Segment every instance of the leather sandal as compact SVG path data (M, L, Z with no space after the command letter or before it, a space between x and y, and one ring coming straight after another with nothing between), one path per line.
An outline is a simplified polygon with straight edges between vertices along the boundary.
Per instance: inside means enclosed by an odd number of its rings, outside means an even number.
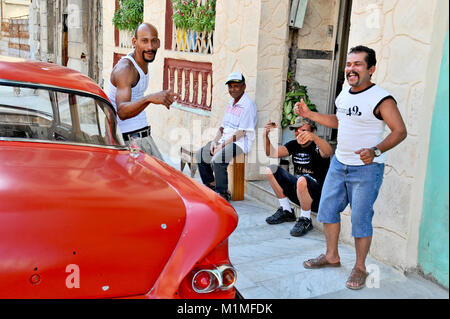
M322 254L316 258L307 260L308 261L303 262L303 264L304 268L309 269L315 269L327 267L340 267L341 265L341 263L340 262L334 263L330 263L326 260L326 256L323 254Z
M366 278L368 277L369 273L364 271L362 271L356 268L353 268L351 273L346 283L346 287L353 290L357 290L361 289L365 287ZM357 283L357 286L353 286L349 284L352 283Z

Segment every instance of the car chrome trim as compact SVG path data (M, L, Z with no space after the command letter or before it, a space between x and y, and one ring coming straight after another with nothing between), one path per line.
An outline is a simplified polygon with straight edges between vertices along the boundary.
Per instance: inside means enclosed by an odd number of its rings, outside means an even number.
M196 271L192 279L192 287L195 292L203 294L206 293L210 293L216 290L228 290L234 287L237 280L237 272L233 266L228 264L224 264L217 267L213 269L201 269ZM214 288L208 287L203 290L200 290L196 288L194 283L197 276L203 272L209 273L217 280L218 286ZM234 280L229 286L224 286L222 276L224 271L228 269L232 271L234 275Z
M237 280L237 273L235 269L232 265L222 265L217 268L221 274L221 278L222 276L224 271L229 269L230 270L234 273L233 274L234 279L232 283L230 285L226 286L223 284L223 278L222 281L221 290L228 290L234 287L235 284Z
M60 141L40 140L36 139L18 138L10 138L0 137L0 141L15 142L26 142L37 143L65 145L80 146L84 146L91 147L108 149L117 150L128 150L128 147L125 145L109 145L89 144L72 142Z
M202 269L198 271L197 271L193 277L192 280L192 286L193 290L197 293L203 294L212 292L221 287L222 285L222 280L221 273L217 270L219 269ZM206 288L202 290L197 289L194 284L195 280L199 274L205 272L209 274L217 281L217 286L215 287L212 282L211 285Z

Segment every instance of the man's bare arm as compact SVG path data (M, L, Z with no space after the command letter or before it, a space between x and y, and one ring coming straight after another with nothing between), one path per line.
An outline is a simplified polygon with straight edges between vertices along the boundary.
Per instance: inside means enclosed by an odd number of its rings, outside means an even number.
M325 140L319 137L319 136L312 132L306 131L302 131L297 137L297 142L300 144L305 144L309 141L313 141L317 146L319 148L319 152L322 158L327 158L332 156L333 154L333 149L329 143Z
M385 152L391 149L400 143L406 138L407 134L407 130L403 120L396 104L393 99L388 99L383 101L379 107L379 111L383 119L386 123L389 128L390 128L391 132L384 140L377 145L375 145L381 152ZM357 151L355 153L360 155L360 159L366 164L371 164L375 155L374 150L370 148L366 148Z
M214 139L212 140L210 150L210 154L215 154L215 153L217 146L218 141L219 141L223 134L223 127L220 127Z
M114 78L117 90L116 95L116 104L119 118L122 120L128 119L138 115L140 113L151 103L165 105L169 110L172 103L173 103L178 95L169 90L163 91L148 95L136 101L131 101L132 88L135 77L134 70L130 67L124 64L125 65L118 65L114 71Z
M215 149L214 153L216 153L225 147L225 146L238 140L246 134L246 131L242 130L238 130L235 134L225 141Z
M391 149L396 146L400 143L406 138L407 134L407 130L401 115L395 102L391 99L386 99L388 100L383 101L379 108L380 113L383 119L386 123L389 128L390 128L391 132L381 143L376 146L380 151L384 152Z
M269 133L272 129L276 129L279 127L275 124L270 121L266 124L265 129L265 151L266 155L270 158L279 158L284 157L289 155L289 153L286 147L284 146L280 146L276 149L273 147L270 141L269 137Z
M338 120L336 115L334 114L319 114L321 113L311 111L303 100L302 98L301 101L296 103L295 106L294 110L296 114L305 118L307 118L315 122L324 126L336 129L338 128Z

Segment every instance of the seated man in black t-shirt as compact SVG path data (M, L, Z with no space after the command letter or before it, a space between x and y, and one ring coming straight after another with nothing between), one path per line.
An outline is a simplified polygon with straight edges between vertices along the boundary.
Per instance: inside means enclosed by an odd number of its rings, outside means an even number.
M269 122L265 127L265 149L267 157L276 158L281 158L290 155L294 166L294 176L283 168L274 165L269 167L267 177L280 203L280 208L271 216L266 219L266 222L270 224L277 224L288 221L295 221L296 217L290 205L289 200L297 204L301 207L301 213L299 218L289 234L296 237L304 235L313 228L311 221L311 210L317 211L323 184L330 163L329 158L333 153L331 145L326 141L317 136L314 132L317 128L313 121L300 117L298 117L293 125L290 125L290 129L295 131L296 140L290 141L283 146L279 146L276 150L271 144L268 135L273 128L277 128L277 124Z

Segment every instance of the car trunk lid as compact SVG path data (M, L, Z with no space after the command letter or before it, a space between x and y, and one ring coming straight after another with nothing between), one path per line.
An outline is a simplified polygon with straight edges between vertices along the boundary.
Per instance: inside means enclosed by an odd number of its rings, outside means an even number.
M141 165L143 153L138 161L130 158L127 151L68 145L8 142L1 142L0 165L0 287L12 287L0 289L0 298L105 298L129 296L144 294L150 290L174 249L184 226L186 215L183 201L176 191L148 165Z

